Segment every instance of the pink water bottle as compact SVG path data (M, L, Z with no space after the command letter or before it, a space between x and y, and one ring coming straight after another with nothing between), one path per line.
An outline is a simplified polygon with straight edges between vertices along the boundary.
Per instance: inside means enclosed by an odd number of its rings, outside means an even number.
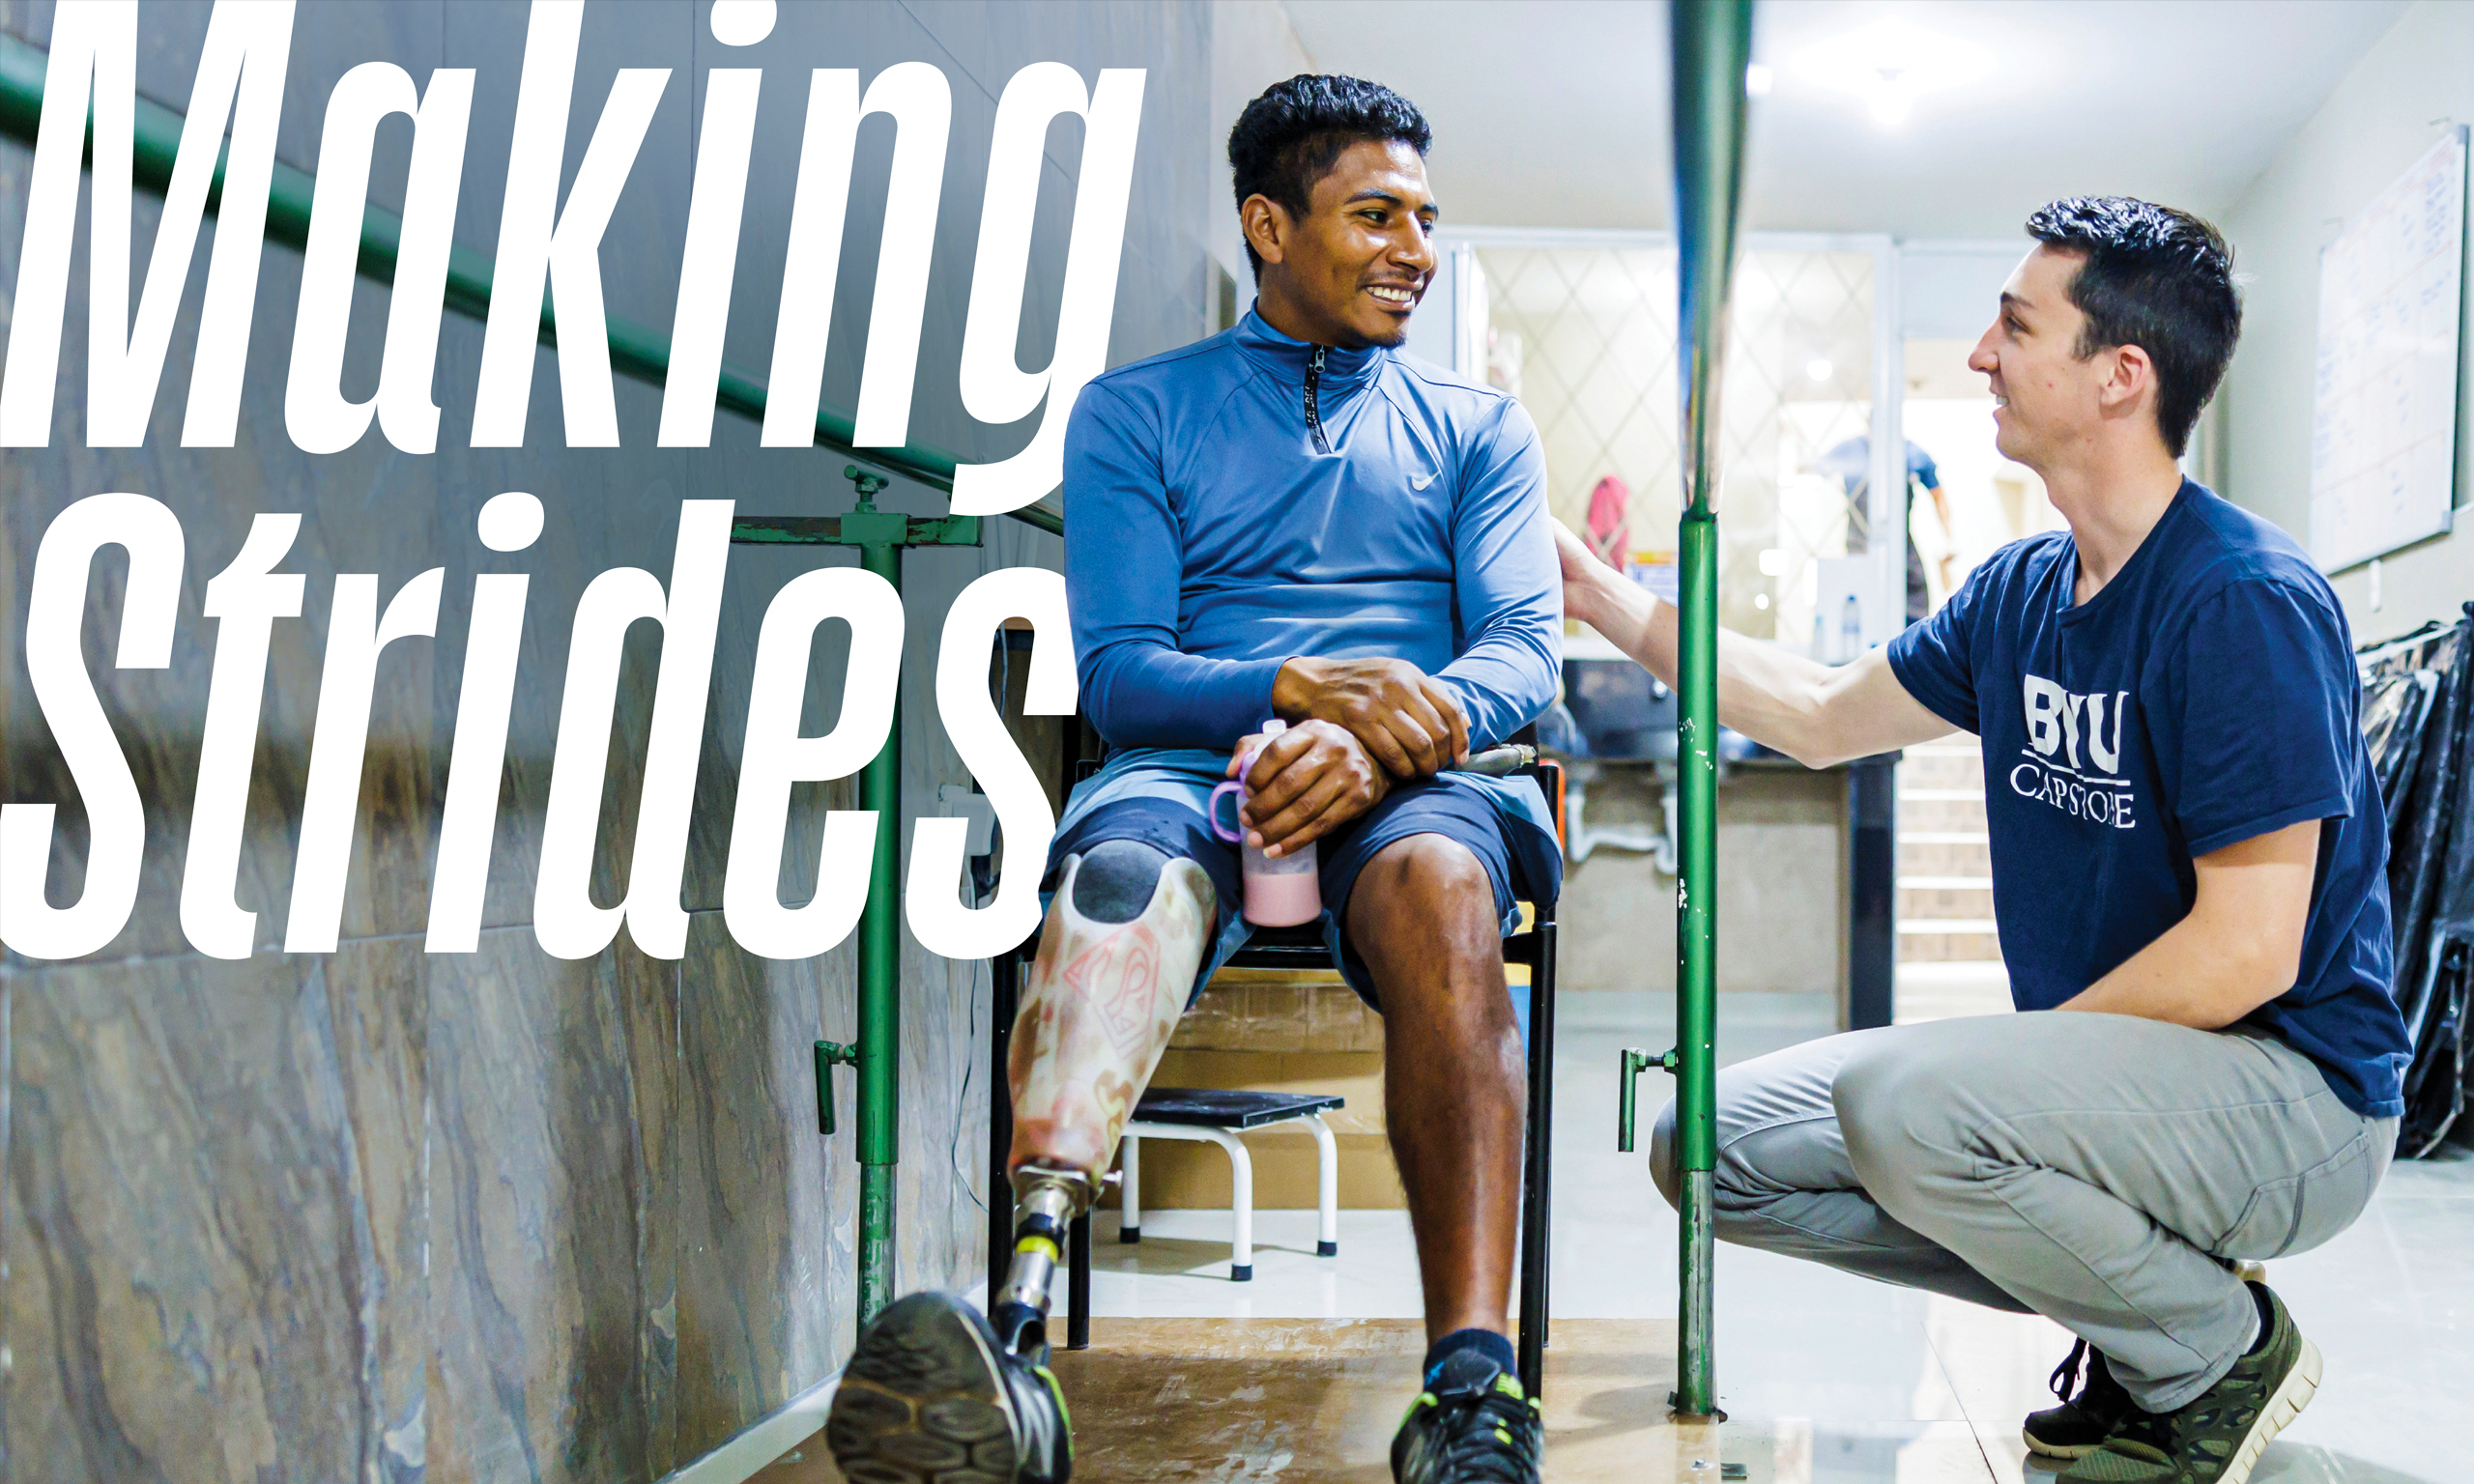
M1226 842L1240 843L1244 898L1243 917L1261 927L1289 927L1314 921L1322 911L1315 847L1311 842L1274 857L1245 841L1241 815L1238 830L1222 825L1219 809L1223 796L1234 796L1241 811L1251 795L1244 783L1263 746L1286 729L1286 723L1274 719L1262 724L1258 745L1240 756L1237 778L1214 787L1206 810L1213 832Z

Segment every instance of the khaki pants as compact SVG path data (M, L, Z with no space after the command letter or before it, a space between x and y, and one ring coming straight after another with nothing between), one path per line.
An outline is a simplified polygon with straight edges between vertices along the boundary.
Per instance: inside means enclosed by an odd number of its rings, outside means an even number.
M2363 1210L2393 1155L2398 1120L2366 1118L2341 1103L2312 1062L2262 1032L2203 1032L2131 1016L2050 1012L1959 1019L1834 1035L1724 1069L1717 1075L1715 1232L1720 1239L2004 1309L2044 1314L2089 1341L2143 1408L2171 1412L2212 1386L2257 1337L2257 1308L2228 1263L2308 1250L2345 1229ZM1671 1103L1656 1124L1651 1166L1663 1193L1674 1202Z

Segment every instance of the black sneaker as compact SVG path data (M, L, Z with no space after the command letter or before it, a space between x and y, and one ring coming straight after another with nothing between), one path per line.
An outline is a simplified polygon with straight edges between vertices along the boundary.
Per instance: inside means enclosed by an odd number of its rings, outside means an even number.
M1543 1428L1538 1402L1527 1397L1517 1378L1476 1351L1461 1350L1447 1358L1410 1409L1390 1449L1395 1484L1539 1484Z
M2272 1310L2263 1343L2200 1396L2174 1412L2157 1414L2135 1409L2096 1450L2072 1463L2056 1484L2245 1484L2266 1444L2309 1404L2322 1373L2321 1356L2294 1326L2281 1301L2259 1285Z
M2060 1405L2030 1413L2024 1422L2023 1440L2035 1454L2063 1459L2078 1459L2099 1448L2117 1423L2137 1408L2129 1394L2110 1374L2104 1356L2082 1338L2051 1376L2049 1384Z
M824 1437L837 1464L851 1484L1068 1484L1072 1465L1070 1425L1060 1390L1045 1364L1011 1356L1000 1347L987 1320L961 1298L925 1292L903 1298L882 1311L860 1338L833 1398Z

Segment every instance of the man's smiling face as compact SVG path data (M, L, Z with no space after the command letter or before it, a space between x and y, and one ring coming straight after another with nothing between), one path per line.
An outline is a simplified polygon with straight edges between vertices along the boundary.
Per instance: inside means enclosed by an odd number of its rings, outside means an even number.
M1250 198L1243 213L1245 226L1264 263L1258 290L1279 327L1304 340L1349 349L1400 345L1406 338L1410 315L1429 283L1437 262L1431 235L1437 214L1421 156L1407 142L1361 140L1347 147L1310 191L1309 209L1301 220L1262 196Z
M2053 454L2084 439L2102 421L2100 390L2114 367L2104 353L2082 360L2078 352L2086 316L2069 299L2069 288L2084 257L2040 245L2024 259L2003 287L1998 318L1979 340L1967 364L1986 376L1996 400L1997 448L2005 457L2037 469Z

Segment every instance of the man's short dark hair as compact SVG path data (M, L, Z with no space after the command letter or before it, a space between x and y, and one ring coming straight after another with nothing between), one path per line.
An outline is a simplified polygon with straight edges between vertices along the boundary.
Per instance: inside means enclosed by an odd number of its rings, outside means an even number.
M1301 219L1310 211L1310 191L1350 146L1364 141L1407 143L1423 157L1431 143L1431 129L1417 106L1386 87L1351 76L1298 74L1268 89L1244 108L1229 134L1227 149L1237 205L1259 193ZM1245 250L1257 278L1262 261L1249 242Z
M2074 353L2083 360L2109 347L2138 345L2158 369L2158 428L2173 456L2181 457L2201 412L2217 388L2233 353L2240 329L2241 304L2229 245L2214 226L2191 214L2124 196L2060 199L2034 212L2025 225L2029 236L2049 248L2085 255L2068 287L2069 299L2086 319Z

